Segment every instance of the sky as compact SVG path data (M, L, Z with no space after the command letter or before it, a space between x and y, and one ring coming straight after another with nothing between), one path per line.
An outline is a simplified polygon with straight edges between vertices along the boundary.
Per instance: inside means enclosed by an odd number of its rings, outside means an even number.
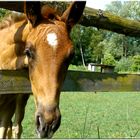
M104 6L112 2L113 0L85 0L87 1L86 6L89 7L97 9L100 9L105 10L106 7ZM125 1L123 0L119 0L118 1L123 1ZM118 0L115 0L114 1L116 1L117 1ZM128 0L125 0L126 1Z
M112 0L87 0L86 6L89 7L97 9L100 9L105 10L105 5L110 3Z

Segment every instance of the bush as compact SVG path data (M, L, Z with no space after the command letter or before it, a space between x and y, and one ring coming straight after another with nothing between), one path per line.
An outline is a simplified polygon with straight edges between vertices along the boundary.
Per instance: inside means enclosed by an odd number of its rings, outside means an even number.
M0 7L0 22L3 18L3 17L11 13L10 12L10 11L5 9L1 9Z
M111 54L105 54L103 59L102 60L102 64L111 65L115 65L116 63L115 59L114 58Z
M135 55L137 56L133 56L133 60L132 58L133 62L132 67L131 65L132 70L136 72L136 71L140 71L140 55Z
M125 58L127 57L122 57L116 64L115 71L119 72L123 72L132 71L131 67L132 67L133 62L132 57Z

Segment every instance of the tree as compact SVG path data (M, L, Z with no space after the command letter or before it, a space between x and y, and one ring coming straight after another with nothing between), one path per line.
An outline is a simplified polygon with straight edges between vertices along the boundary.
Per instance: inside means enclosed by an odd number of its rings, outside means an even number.
M83 26L79 25L78 25L74 27L71 33L71 37L74 44L75 51L75 55L73 61L72 59L72 64L78 64L76 65L82 64L82 57L84 58L84 62L86 63L90 62L92 58L91 59L92 55L92 48L89 47L90 41L91 41L91 37L93 32L93 29L90 27L87 28ZM82 53L83 53L81 56L81 50L80 50L82 47Z
M91 48L92 53L91 56L92 54L91 58L92 57L91 61L97 63L101 63L101 59L103 58L104 50L104 44L103 46L102 42L104 39L104 33L102 31L98 31L98 30L94 28L92 34L90 43L88 47Z
M111 12L116 14L119 15L120 15L126 18L132 19L136 19L140 18L140 2L138 1L127 1L123 2L123 3L119 1L114 1L116 2L113 2L109 5L107 7L107 11L111 11ZM122 56L126 57L128 56L132 56L138 53L140 53L140 49L139 44L140 40L139 38L131 37L127 37L122 35L112 34L115 35L117 39L118 37L118 35L121 40L122 41L116 42L115 40L115 45L116 43L118 47L119 43L122 48L123 54ZM114 48L113 49L114 51Z
M105 52L109 53L114 56L115 59L119 61L116 64L116 70L119 71L124 71L129 70L127 71L133 70L135 71L139 69L140 68L138 68L140 64L138 63L134 63L136 62L134 61L139 59L134 56L140 54L140 39L138 38L132 37L128 37L123 35L119 35L115 33L106 33L106 36L104 41L105 49L106 49ZM122 2L116 1L107 6L107 11L111 11L111 12L129 19L133 19L137 20L140 16L139 14L140 12L140 2L136 1Z
M111 54L107 54L107 52L104 56L104 58L102 60L102 64L110 65L115 66L116 62L114 58Z

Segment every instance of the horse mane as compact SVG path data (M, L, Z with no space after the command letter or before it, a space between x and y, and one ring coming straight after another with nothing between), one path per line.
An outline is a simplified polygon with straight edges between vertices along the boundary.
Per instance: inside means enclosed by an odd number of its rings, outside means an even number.
M26 17L25 14L20 13L16 12L11 12L11 13L5 16L0 22L0 30L1 30L5 28L9 27L15 23L23 20L27 18Z
M11 13L5 16L0 22L0 30L4 29L5 28L9 27L15 23L26 19L26 15L22 13L16 12L11 12ZM59 13L58 15L56 9L53 9L52 7L45 5L43 5L41 9L41 14L44 18L49 19L55 19L60 20L59 15Z

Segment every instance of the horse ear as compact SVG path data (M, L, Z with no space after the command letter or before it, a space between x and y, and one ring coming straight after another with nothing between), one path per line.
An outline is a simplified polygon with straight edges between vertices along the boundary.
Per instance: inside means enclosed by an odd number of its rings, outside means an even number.
M63 14L61 18L61 20L65 22L68 28L69 31L79 20L82 14L85 7L86 1L76 1L72 3L66 10Z
M34 2L32 1L28 1L24 2L24 11L28 19L34 28L36 25L37 25L41 17L41 5L39 1Z

